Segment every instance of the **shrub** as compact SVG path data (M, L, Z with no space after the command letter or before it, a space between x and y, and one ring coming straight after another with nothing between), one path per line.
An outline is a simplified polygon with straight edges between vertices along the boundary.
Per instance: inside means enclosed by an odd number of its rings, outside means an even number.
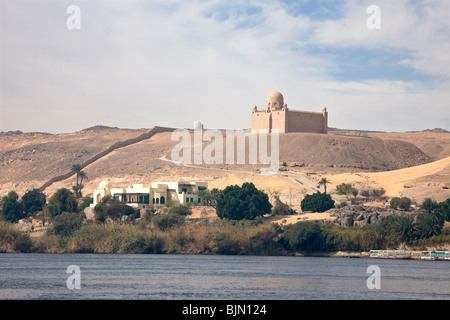
M170 207L168 211L169 213L178 214L184 216L190 215L192 214L192 210L190 206L185 204L184 205L174 206Z
M236 255L240 253L241 252L241 248L239 244L240 243L235 240L231 239L229 235L225 234L221 234L217 235L214 241L214 250L217 254L232 255Z
M283 242L288 249L296 251L304 251L308 252L317 251L322 251L324 248L324 240L322 236L322 231L320 227L317 223L313 222L299 222L294 225L287 228L282 237L283 238Z
M390 207L394 209L396 209L409 210L411 206L411 199L407 197L393 197L390 201Z
M175 213L169 213L167 214L163 214L156 216L152 218L152 222L158 229L163 230L167 230L173 227L178 226L183 224L185 219L182 215Z
M81 227L82 223L82 217L80 213L74 212L75 213L64 212L53 219L52 229L53 233L59 236L69 236L76 230Z
M94 208L94 217L96 221L105 223L108 218L116 221L121 219L125 215L130 215L134 213L134 209L126 204L121 202L118 200L114 199L113 200L111 196L107 196L102 198L101 202L98 203Z
M317 193L310 195L306 195L304 199L303 199L301 203L301 207L302 211L323 212L332 208L334 208L334 201L329 194L317 192Z
M78 207L78 212L83 212L85 208L91 206L89 205L93 203L93 198L91 197L84 197Z
M279 198L279 196L274 196L275 200L275 204L272 208L271 213L271 215L288 215L292 214L292 211L288 204L282 202Z
M76 230L70 238L64 252L89 253L162 253L164 244L162 240L154 234L147 230L142 229L136 226L129 224L109 223L111 224L84 224L80 229Z
M343 183L341 184L336 186L336 190L339 195L346 195L351 191L352 185L350 184Z
M15 240L12 245L12 249L19 252L26 253L30 252L32 248L32 242L29 236L25 234L19 234L19 236Z
M7 222L0 221L0 252L27 252L31 251L32 247L32 242L29 236L25 233L16 229L15 225Z
M270 213L271 207L272 207L269 201L268 195L256 188L253 183L246 182L240 187L237 185L226 187L219 195L217 199L217 214L221 219L225 218L233 220L249 219L253 219L259 216Z

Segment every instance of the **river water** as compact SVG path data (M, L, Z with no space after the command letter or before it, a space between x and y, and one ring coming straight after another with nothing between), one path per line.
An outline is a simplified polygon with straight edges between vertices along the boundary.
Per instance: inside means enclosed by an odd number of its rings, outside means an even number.
M89 300L93 299L160 300L310 300L318 299L325 300L417 299L421 300L434 299L450 300L450 263L443 261L397 260L386 260L315 257L191 255L135 255L83 254L0 254L0 299L41 300ZM368 278L379 275L375 281L371 278L370 283L378 283L380 288L368 289ZM368 267L374 265L379 268L377 274L368 271ZM68 266L79 266L77 271L68 270Z

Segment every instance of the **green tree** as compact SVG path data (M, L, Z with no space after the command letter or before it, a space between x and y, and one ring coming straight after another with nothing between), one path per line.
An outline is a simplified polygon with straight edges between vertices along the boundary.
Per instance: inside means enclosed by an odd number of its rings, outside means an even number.
M24 211L28 214L33 215L40 211L42 211L46 203L46 195L43 193L38 190L40 189L32 189L34 190L27 191L22 197L22 203Z
M352 187L350 190L351 194L355 197L353 198L356 198L359 192L356 188Z
M23 210L22 205L18 200L18 194L14 191L10 191L6 196L2 198L2 210L1 214L2 214L4 220L11 222L16 222L26 216Z
M343 183L337 186L336 185L336 190L339 195L347 195L350 191L352 187L352 185L351 184Z
M435 200L431 198L425 198L421 204L420 207L423 211L424 210L430 214L432 214L439 206L436 200Z
M82 223L82 217L80 213L76 212L64 212L57 216L53 219L52 230L56 235L63 236L70 236L73 232L81 227Z
M91 197L84 197L81 202L78 206L78 212L83 212L85 208L91 206L89 205L93 203L93 198Z
M211 206L215 208L216 208L216 204L218 196L219 196L220 192L221 191L216 188L215 188L211 190L205 189L201 189L198 191L198 195L202 200L202 204L204 205Z
M109 218L116 221L120 219L125 215L129 216L129 215L134 213L134 209L126 204L118 200L114 199L109 195L102 198L101 202L97 204L94 208L94 216L96 221L101 222L105 222Z
M329 181L325 178L322 178L319 182L318 184L320 185L318 186L323 185L324 187L324 193L328 192L327 191L327 183L331 182Z
M82 190L84 186L82 182L83 182L84 179L88 179L87 175L83 170L82 172L82 168L81 164L74 164L73 166L72 164L71 172L76 175L76 185L72 187L73 190L77 199L81 198L82 196Z
M54 193L50 198L48 204L48 210L51 218L53 218L60 214L64 212L77 212L78 208L77 201L73 192L72 192L66 188L61 188Z
M329 194L317 192L317 193L310 195L306 195L304 199L301 202L301 207L302 211L323 212L335 207L335 203L334 201Z
M435 235L439 235L441 233L443 225L443 219L436 215L427 212L423 212L418 214L415 220L415 231L416 235L420 238L429 238Z
M217 199L217 214L221 219L226 218L231 220L252 219L270 213L272 205L271 205L267 194L257 189L253 183L247 182L240 187L238 185L228 186L220 193Z
M437 209L436 210L442 217L444 220L449 221L450 221L450 198L449 198L444 201L439 203L439 205Z
M382 223L384 225L384 229L386 237L388 237L391 243L407 242L413 239L415 232L414 217L410 215L394 215L394 214L387 217Z
M299 222L294 225L288 227L284 233L282 237L285 247L290 250L311 252L314 251L322 251L324 248L324 241L321 228L317 223L313 222Z
M390 201L390 207L394 209L409 210L411 205L411 199L407 197L393 197Z
M421 204L419 208L426 211L426 212L434 217L436 221L441 227L442 228L444 224L444 218L440 211L437 209L439 209L439 205L436 200L435 200L431 198L425 198Z

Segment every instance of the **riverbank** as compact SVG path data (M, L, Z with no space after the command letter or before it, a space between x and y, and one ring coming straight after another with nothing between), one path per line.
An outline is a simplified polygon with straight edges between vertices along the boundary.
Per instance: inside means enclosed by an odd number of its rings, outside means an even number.
M64 234L51 227L37 231L25 232L17 230L17 225L0 223L0 252L72 253L116 253L120 254L135 253L244 255L271 255L275 256L290 255L341 257L368 257L368 252L373 249L401 249L413 252L413 258L420 258L421 251L430 250L442 251L450 250L450 229L446 226L440 235L425 239L416 239L413 244L404 244L395 234L379 232L380 228L374 225L370 226L346 228L337 225L307 221L303 221L290 225L281 225L266 221L245 220L241 221L215 220L193 220L187 221L174 220L163 224L157 224L155 220L132 222L91 223L86 222L72 230L64 230Z

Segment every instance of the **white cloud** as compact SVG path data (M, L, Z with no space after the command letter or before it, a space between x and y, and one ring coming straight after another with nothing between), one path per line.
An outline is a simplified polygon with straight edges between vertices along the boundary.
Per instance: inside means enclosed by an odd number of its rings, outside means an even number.
M330 126L396 131L399 122L385 116L388 111L398 115L409 109L402 131L440 126L449 128L448 64L448 23L444 11L447 2L430 2L435 8L424 12L408 2L381 2L382 30L371 31L366 28L366 6L358 2L348 2L343 18L326 21L318 21L301 14L291 15L288 5L272 1L231 2L227 1L102 1L80 1L82 15L81 30L68 32L65 25L67 1L3 2L3 8L6 13L1 23L2 33L2 68L0 130L11 130L63 132L77 130L96 124L135 128L159 125L178 127L192 126L194 120L202 120L207 127L250 127L251 106L264 107L267 95L274 90L281 91L290 107L315 111L326 105L330 113ZM409 51L411 55L399 62L421 72L437 77L436 84L393 80L337 81L329 71L340 67L333 58L333 49L342 47L385 48ZM320 55L307 53L310 45L324 47L324 53ZM431 103L438 116L428 107L426 115L421 103Z

